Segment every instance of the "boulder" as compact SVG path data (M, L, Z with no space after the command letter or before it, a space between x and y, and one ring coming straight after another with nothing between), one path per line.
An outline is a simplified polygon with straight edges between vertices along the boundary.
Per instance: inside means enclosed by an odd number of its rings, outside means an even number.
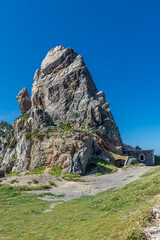
M16 98L19 104L19 107L22 114L25 114L29 109L30 111L31 105L31 101L29 95L29 94L26 88L23 88L19 93L17 97Z

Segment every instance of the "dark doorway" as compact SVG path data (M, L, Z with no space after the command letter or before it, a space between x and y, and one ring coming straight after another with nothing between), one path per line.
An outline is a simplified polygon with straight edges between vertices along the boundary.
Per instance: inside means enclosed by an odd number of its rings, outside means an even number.
M145 157L142 153L140 156L140 161L144 161L145 159Z

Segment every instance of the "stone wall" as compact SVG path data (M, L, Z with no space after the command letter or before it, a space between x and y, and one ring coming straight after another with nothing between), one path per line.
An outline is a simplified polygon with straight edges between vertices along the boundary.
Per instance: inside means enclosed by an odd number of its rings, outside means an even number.
M127 156L127 155L132 158L136 158L138 162L143 163L147 165L153 165L155 161L154 158L154 150L138 150L134 149L136 150L123 150L123 154Z

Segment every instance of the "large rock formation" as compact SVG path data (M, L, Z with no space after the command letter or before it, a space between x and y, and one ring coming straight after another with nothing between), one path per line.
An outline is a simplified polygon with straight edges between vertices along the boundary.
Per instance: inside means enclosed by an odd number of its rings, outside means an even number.
M61 166L65 171L84 174L92 155L99 155L112 159L112 152L122 154L122 142L118 128L115 122L110 109L109 104L106 100L103 92L98 92L90 74L81 56L76 53L73 49L60 46L49 51L42 63L41 68L36 71L32 90L31 101L26 89L21 90L17 98L20 109L23 115L14 122L14 135L11 141L16 144L7 150L3 162L6 167L11 166L9 170L20 171L25 171L28 169L34 169L42 165L50 167Z
M100 137L102 137L108 146L109 150L121 153L122 149L122 142L118 128L114 120L109 107L109 103L105 100L105 96L103 92L98 92L90 74L81 56L76 53L73 49L60 46L49 51L41 65L41 70L37 70L34 77L34 81L32 91L32 102L33 108L32 112L38 109L40 109L50 116L55 124L61 120L67 122L74 128L83 127L88 127L95 131ZM40 125L36 126L40 128Z

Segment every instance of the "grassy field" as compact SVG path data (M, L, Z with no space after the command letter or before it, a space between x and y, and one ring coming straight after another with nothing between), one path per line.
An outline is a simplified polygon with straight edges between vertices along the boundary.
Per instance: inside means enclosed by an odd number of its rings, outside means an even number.
M22 239L26 240L30 239L39 240L95 240L100 240L104 239L111 240L141 240L145 239L141 230L151 216L151 210L158 200L158 194L160 194L160 168L157 167L144 174L141 179L131 183L117 190L113 189L99 194L95 196L86 196L79 199L56 205L53 211L48 213L43 213L44 210L49 208L50 202L48 202L37 199L36 195L30 195L23 193L18 189L10 189L7 187L1 187L0 192L0 239Z

